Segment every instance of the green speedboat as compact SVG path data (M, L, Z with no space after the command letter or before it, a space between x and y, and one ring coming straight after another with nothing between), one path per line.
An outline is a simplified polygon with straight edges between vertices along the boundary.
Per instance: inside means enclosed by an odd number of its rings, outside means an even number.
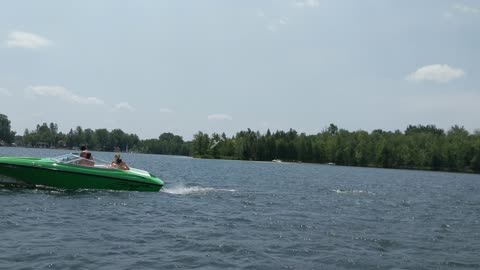
M75 153L61 156L52 158L20 157L0 157L0 182L7 183L23 183L29 185L39 185L53 187L63 189L99 189L118 190L141 191L159 191L163 186L163 181L155 176L146 171L133 168L126 170L116 169L106 162L97 159L93 160L86 160Z

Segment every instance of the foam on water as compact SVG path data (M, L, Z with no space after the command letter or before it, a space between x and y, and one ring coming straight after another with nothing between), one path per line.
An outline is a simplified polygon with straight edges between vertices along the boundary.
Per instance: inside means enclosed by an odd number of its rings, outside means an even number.
M373 192L372 192L364 190L344 190L339 189L335 190L331 190L334 192L341 194L360 194L377 195Z
M169 188L165 188L165 187L160 191L169 194L182 195L195 194L213 192L235 192L235 190L231 189L220 189L208 187L192 186L186 187L188 186L182 185L177 185Z

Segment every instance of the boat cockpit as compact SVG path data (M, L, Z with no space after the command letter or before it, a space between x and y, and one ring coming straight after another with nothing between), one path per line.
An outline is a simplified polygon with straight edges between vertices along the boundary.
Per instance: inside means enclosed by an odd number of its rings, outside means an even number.
M95 158L89 159L84 158L79 155L80 154L74 153L71 153L67 154L51 158L53 160L58 163L71 164L76 165L89 166L103 168L113 168L110 163L100 159Z

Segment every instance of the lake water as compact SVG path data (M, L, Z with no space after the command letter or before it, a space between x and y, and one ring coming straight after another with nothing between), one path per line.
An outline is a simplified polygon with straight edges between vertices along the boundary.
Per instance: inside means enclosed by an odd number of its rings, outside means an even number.
M416 171L361 168L304 164L212 160L204 160L173 156L122 154L123 159L131 166L147 170L163 179L167 185L159 193L99 191L90 190L70 191L5 187L0 185L0 269L281 269L480 269L480 175ZM0 147L0 156L57 156L66 151ZM95 157L111 161L113 153L93 152Z

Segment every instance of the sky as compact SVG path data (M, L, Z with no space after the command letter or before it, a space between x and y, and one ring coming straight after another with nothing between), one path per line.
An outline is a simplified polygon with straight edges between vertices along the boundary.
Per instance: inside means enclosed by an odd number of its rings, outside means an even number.
M248 128L262 132L293 129L310 134L321 132L331 123L348 130L404 130L408 125L431 124L447 130L456 123L470 131L480 128L480 1L434 0L413 1L373 0L327 0L157 1L94 1L33 0L29 1L5 1L0 4L0 113L8 116L13 130L22 135L25 129L33 130L37 124L55 122L64 133L75 127L119 129L144 139L157 137L164 132L171 132L190 140L197 131L225 133L229 136Z

